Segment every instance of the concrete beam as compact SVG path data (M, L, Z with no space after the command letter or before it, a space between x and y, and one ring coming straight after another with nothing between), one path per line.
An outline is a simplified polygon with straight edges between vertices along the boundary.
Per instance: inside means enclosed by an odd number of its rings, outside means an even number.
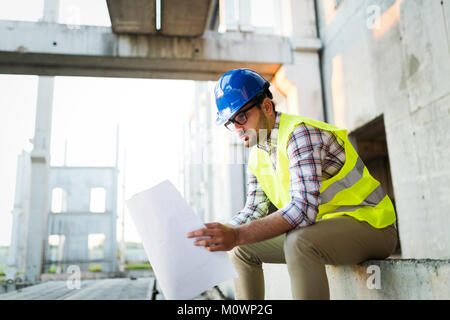
M245 67L251 68L259 72L270 80L281 65L293 63L293 51L287 38L277 36L236 33L220 33L208 31L200 37L173 37L138 35L119 35L112 33L110 27L81 26L77 28L61 24L38 22L0 21L0 73L11 74L27 74L61 76L94 76L175 79L206 80L216 80L222 74L231 69Z
M116 1L106 0L112 27L112 30L117 33L129 33L152 34L156 34L156 18L155 1L141 0L130 0L126 1L120 0Z
M161 1L160 21L161 25L159 30L156 29L156 2L153 0L107 0L108 9L111 20L112 28L115 33L142 34L156 34L174 36L201 36L207 27L211 12L210 8L215 5L216 1L210 0L192 0L188 1L180 0L167 0Z

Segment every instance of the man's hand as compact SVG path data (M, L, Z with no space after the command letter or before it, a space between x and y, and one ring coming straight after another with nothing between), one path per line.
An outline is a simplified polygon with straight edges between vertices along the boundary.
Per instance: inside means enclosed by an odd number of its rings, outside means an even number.
M288 231L293 227L283 218L280 212L276 212L264 217L236 227L226 224L217 223L217 222L205 224L206 228L201 229L189 232L187 238L207 237L211 237L207 239L197 239L194 244L198 246L204 246L210 251L228 251L238 245L243 245L257 242L272 238Z
M193 238L209 236L210 238L197 240L193 243L197 246L205 246L207 250L212 251L228 251L235 247L238 243L238 232L234 226L228 225L221 224L221 223L214 222L212 223L205 223L206 228L201 229L193 231L188 233L187 238Z

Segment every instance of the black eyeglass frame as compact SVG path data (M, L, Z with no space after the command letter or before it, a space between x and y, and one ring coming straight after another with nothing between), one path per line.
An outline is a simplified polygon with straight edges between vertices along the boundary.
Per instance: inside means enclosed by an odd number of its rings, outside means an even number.
M245 120L240 122L233 119L229 119L224 125L228 130L233 131L233 130L229 128L230 125L236 123L240 125L244 125L248 120L246 113L248 111L256 106L260 105L261 102L258 100L250 106L244 110L236 114L233 118L238 118L242 113L244 116Z

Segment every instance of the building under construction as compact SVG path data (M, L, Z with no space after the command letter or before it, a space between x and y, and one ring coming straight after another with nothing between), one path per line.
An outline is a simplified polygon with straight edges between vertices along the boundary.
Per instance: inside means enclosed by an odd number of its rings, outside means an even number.
M450 175L450 160L444 148L450 144L450 16L450 0L378 0L374 1L302 0L264 1L264 11L272 13L271 25L263 27L251 24L256 0L162 0L106 0L111 27L81 25L76 28L58 22L59 0L45 0L43 19L38 22L0 21L0 74L39 75L39 86L33 152L21 156L16 194L9 278L14 279L18 269L23 269L26 282L35 283L50 266L62 268L67 264L77 264L86 269L92 262L104 264L105 270L116 271L117 167L99 168L53 168L49 166L52 116L53 81L55 76L82 76L196 80L195 104L184 127L184 159L179 168L183 178L183 190L186 200L207 221L227 221L244 206L246 197L246 164L248 153L232 135L215 127L214 82L224 73L235 68L252 68L270 81L277 110L321 120L347 129L354 146L370 171L393 201L396 209L399 243L397 250L389 259L367 261L355 266L327 266L331 299L448 299L450 291L450 217L447 179ZM290 283L285 264L265 264L266 299L291 299ZM89 257L88 240L90 234L105 234L101 257ZM373 265L381 271L382 287L374 289L366 284ZM96 213L89 208L89 198L98 191L105 205ZM234 295L231 282L220 286L224 294L230 297ZM51 210L53 197L59 197L59 213ZM48 238L57 235L52 257ZM66 250L59 252L56 248L64 242Z

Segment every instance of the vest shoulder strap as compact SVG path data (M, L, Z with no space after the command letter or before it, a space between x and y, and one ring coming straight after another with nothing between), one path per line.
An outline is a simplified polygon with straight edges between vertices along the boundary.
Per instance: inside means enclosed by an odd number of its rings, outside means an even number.
M300 123L304 123L305 125L314 127L322 130L331 132L336 135L341 139L345 141L347 137L347 130L324 122L315 119L294 115L282 113L281 115L279 128L278 139L278 146L281 150L285 150L287 147L288 140L291 134L294 130Z

